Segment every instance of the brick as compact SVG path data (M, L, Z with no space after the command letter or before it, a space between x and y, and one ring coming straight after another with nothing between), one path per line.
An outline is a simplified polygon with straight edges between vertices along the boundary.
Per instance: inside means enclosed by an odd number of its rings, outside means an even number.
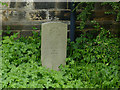
M119 22L117 22L113 23L110 27L110 30L111 32L119 37L120 37L120 26Z
M70 2L56 2L55 5L56 3L56 8L59 9L70 9Z
M4 21L11 20L20 20L18 21L23 20L25 19L26 12L25 11L21 11L9 10L4 10L3 13L3 19Z
M18 8L22 8L26 6L26 2L16 2L16 7Z
M41 29L41 25L40 24L38 25L23 25L23 30L34 30L33 27L37 28L35 30L35 31L38 30L39 30Z
M52 20L56 19L61 20L70 20L70 11L51 11L50 10L49 15L50 13L49 18Z
M47 15L46 16L46 11L38 11L36 12L31 12L29 13L31 21L32 20L45 20Z
M10 4L10 8L15 8L16 2L11 2Z
M114 31L120 31L120 23L118 22L114 22L111 27L112 28L116 30Z
M51 9L55 8L55 2L34 2L35 9Z
M104 13L108 11L106 10L107 11L103 10L104 11L101 10L97 10L99 11L95 11L93 14L95 15L95 18L103 18L105 20L115 20L115 15L111 14L106 14Z
M10 14L11 16L12 12L11 10L3 10L2 13L2 21L8 21L10 18Z
M96 10L94 13L96 17L102 17L106 14L104 14L104 10Z
M22 30L23 28L23 26L19 25L9 25L10 29L11 30ZM7 30L7 27L8 25L2 25L2 29L5 30Z
M102 10L103 9L103 5L102 7L101 2L96 2L94 6L95 6L95 10Z
M13 11L11 17L14 18L19 19L17 20L25 19L26 12L24 11Z
M104 5L104 9L107 10L112 10L113 9L112 6L111 6L107 4L108 5Z

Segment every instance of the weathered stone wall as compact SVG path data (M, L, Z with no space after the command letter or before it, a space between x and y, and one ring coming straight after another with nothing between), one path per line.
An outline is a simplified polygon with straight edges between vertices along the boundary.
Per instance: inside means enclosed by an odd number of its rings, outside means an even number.
M13 2L9 3L8 1L8 7L3 7L3 9L2 7L3 11L2 15L3 13L2 20L3 30L5 31L7 30L7 26L10 26L10 29L14 32L20 32L20 36L24 36L31 35L32 33L33 28L31 27L37 27L39 32L41 27L41 23L45 22L56 21L60 21L68 24L69 26L70 18L70 8L69 3L65 2L56 2L58 3L54 2Z
M95 5L94 11L93 9L92 12L92 17L90 17L91 20L95 20L96 21L102 26L106 29L110 30L112 33L118 35L120 38L120 19L117 23L116 20L117 16L116 18L117 15L108 14L110 15L106 14L105 13L105 12L110 11L112 11L112 7L108 5L102 6L100 2L96 2ZM91 31L94 31L96 29L94 29L92 24L91 26L89 19L86 23L84 30L85 31L89 31L87 32ZM76 26L79 25L80 25L80 21L76 21ZM76 36L79 36L81 32L78 33L77 31L78 31L80 30L76 30L77 33L76 34ZM76 12L79 13L81 12ZM117 10L116 12L118 12Z
M20 32L20 35L18 36L27 36L32 35L32 32L33 28L31 27L36 27L39 29L35 30L35 31L39 32L41 27L41 23L45 22L56 21L57 21L69 24L68 25L68 29L71 29L69 28L70 22L70 2L30 2L29 1L27 2L8 2L8 7L4 6L3 5L2 12L2 28L4 31L5 32L7 30L7 26L10 26L10 30L12 30L12 32ZM100 23L100 24L111 30L116 31L117 34L118 32L119 30L120 32L120 24L117 22L115 22L115 16L111 15L105 15L104 12L111 9L109 6L103 7L100 6L100 3L96 3L95 6L95 10L93 12L93 17L90 18L96 20ZM86 27L85 25L85 30L93 30L92 26L91 25L88 20ZM76 21L76 25L79 25L80 21ZM76 32L76 35L80 33L77 32L79 30L76 30L77 34ZM76 12L78 13L82 12L80 11ZM2 33L4 34L6 33ZM69 33L69 30L68 31Z

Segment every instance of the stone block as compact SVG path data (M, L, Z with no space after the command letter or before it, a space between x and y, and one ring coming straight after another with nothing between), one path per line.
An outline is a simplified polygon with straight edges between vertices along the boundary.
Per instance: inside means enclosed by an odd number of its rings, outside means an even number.
M11 2L10 4L10 8L15 8L16 2Z
M16 2L16 7L18 8L22 8L26 6L26 2Z
M23 26L21 25L9 25L10 30L22 30L23 28ZM7 30L8 25L2 25L3 30Z
M55 5L57 9L70 9L70 2L56 2Z
M13 20L11 21L15 20L18 20L18 22L25 19L26 12L23 10L24 11L11 10L5 10L4 9L3 14L2 18L3 16L3 21Z
M70 20L70 11L66 11L68 10L64 11L49 11L49 18L52 20L58 19L59 20Z
M51 9L55 8L55 2L34 2L35 9Z
M66 59L66 55L67 39L67 24L55 22L50 22L48 23L43 23L42 26L42 31L41 36L42 34L41 41L41 57L42 65L46 67L47 68L49 68L55 70L59 70L59 68L58 68L61 64L64 65L66 64L65 59Z
M46 16L46 11L37 11L35 12L36 11L32 12L29 13L31 21L32 20L45 20L47 15Z

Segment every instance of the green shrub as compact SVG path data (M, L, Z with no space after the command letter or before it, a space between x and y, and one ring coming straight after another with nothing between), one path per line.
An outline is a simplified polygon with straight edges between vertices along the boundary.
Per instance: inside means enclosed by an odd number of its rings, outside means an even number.
M77 38L75 42L71 42L68 38L67 55L66 62L66 66L60 66L60 71L56 71L47 69L46 68L41 66L41 60L40 62L41 54L41 38L38 33L34 32L32 38L31 36L27 38L22 37L18 39L16 39L18 33L14 34L15 35L7 36L3 37L2 44L2 46L0 46L0 50L2 47L2 88L119 88L120 86L120 74L119 70L120 60L120 42L119 38L113 37L108 30L106 30L103 28L97 23L93 21L94 26L97 30L98 33L95 37L93 34L89 33L85 33L80 36L82 37ZM80 27L78 27L82 30L83 29L85 25L85 21L89 19L91 14L91 10L93 9L94 5L94 3L87 3L86 7L81 8L83 9L82 13L80 13L76 19L81 20ZM119 3L103 3L103 5L107 4L111 5L114 10L119 10ZM119 17L120 15L118 11L117 16L116 21L119 21ZM8 26L8 30L7 34L11 33ZM84 3L79 3L79 4L76 8L80 5L86 4ZM0 4L5 5L5 2ZM107 12L107 14L112 14L109 12ZM33 29L37 29L34 26Z
M99 28L100 32L97 36L93 38L92 34L84 34L80 36L82 37L77 38L75 42L71 42L68 38L67 55L66 61L67 65L63 67L62 65L59 67L61 71L57 71L46 69L47 68L41 66L40 57L41 38L38 33L34 32L33 31L33 36L26 38L22 37L16 40L14 39L16 38L18 33L15 34L11 36L7 36L3 37L2 44L2 88L116 88L120 87L119 65L120 59L120 42L119 38L112 37L109 31L102 28ZM100 27L99 24L96 28Z

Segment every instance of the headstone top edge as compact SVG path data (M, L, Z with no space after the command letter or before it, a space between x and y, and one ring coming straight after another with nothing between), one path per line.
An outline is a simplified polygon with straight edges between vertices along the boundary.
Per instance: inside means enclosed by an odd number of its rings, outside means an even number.
M46 22L41 24L43 25L52 23L56 23L65 24L67 24L62 22L58 22L52 21L54 22Z

